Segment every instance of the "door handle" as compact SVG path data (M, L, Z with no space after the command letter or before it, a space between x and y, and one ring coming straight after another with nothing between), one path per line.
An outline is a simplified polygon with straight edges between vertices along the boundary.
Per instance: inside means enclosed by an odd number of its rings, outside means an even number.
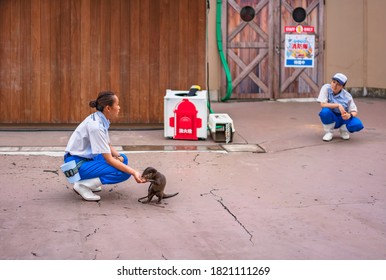
M279 54L280 54L280 46L278 45L276 45L275 48L276 53Z

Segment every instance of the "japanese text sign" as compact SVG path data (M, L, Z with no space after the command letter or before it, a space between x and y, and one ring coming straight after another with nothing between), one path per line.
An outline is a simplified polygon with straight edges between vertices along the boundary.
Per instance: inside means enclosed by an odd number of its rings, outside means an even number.
M287 34L285 36L285 67L314 67L315 43L315 35Z

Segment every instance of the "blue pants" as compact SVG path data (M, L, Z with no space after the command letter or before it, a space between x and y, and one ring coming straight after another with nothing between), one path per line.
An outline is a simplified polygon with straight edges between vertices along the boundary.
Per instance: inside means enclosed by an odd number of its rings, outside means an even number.
M326 125L331 124L335 122L335 129L339 128L343 125L346 124L347 130L352 133L355 132L362 130L364 127L360 119L356 117L351 117L351 118L347 120L343 120L341 114L335 113L329 108L322 108L322 109L319 114L322 123Z
M114 184L122 182L130 178L132 174L128 174L121 171L110 165L105 161L104 157L100 154L93 159L85 162L80 166L79 173L81 180L83 180L95 178L99 178L102 184ZM72 156L65 157L64 162L68 162L75 159L76 163L85 158L77 156L70 155ZM126 155L120 154L124 159L124 164L128 165L128 159Z

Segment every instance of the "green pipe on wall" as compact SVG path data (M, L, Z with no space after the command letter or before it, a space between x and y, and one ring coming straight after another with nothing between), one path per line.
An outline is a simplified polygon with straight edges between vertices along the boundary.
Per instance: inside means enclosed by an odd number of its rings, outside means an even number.
M226 60L223 50L222 44L223 44L222 40L221 23L222 0L217 0L216 15L216 32L217 44L220 57L226 76L227 84L226 96L221 99L221 101L225 101L231 98L233 88L232 87L232 79L229 67Z

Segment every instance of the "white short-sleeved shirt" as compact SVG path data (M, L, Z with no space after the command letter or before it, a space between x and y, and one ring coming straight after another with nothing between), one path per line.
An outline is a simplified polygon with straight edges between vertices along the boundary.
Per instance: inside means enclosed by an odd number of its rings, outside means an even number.
M334 95L333 91L330 84L327 84L323 85L320 91L319 95L317 99L318 102L331 103L337 103L342 105L346 111L347 112L357 112L357 107L353 99L351 94L344 89L342 89L340 93L336 95ZM333 111L337 113L340 113L339 108L334 108Z
M65 150L66 153L70 153L71 155L75 155L86 158L93 158L100 154L107 153L111 153L110 145L110 140L108 130L110 123L106 118L102 112L98 111L88 116L82 123L81 122L71 136Z

